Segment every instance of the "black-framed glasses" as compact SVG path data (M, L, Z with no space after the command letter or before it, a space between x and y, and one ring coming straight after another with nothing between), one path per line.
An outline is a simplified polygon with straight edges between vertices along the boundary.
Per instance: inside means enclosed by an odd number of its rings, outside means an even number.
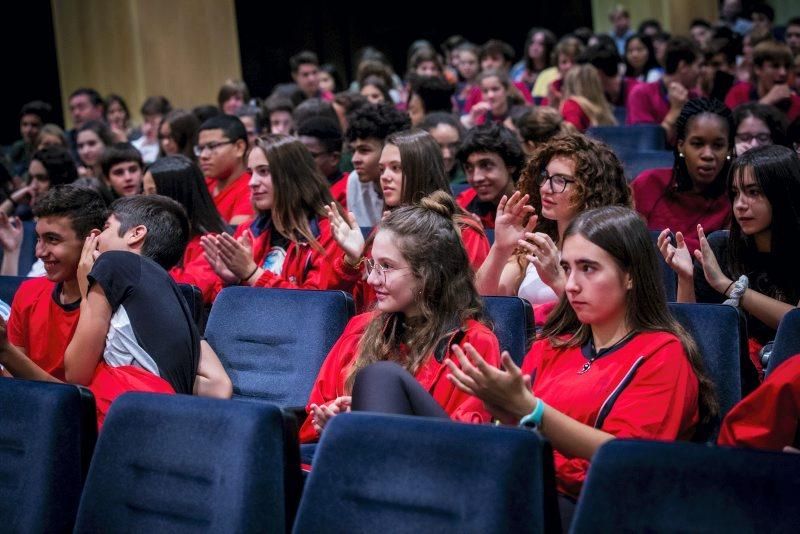
M381 277L383 284L386 284L386 277L388 272L411 268L409 267L385 267L375 262L373 258L369 258L364 260L365 269L368 277L372 274L373 270Z
M229 144L233 144L233 141L227 140L229 141L220 141L208 143L204 145L198 145L194 146L194 155L199 156L207 149L212 152L214 152L220 147Z
M538 182L539 187L541 187L547 182L549 182L551 191L553 193L559 193L564 192L568 184L576 182L572 177L566 175L558 174L549 175L545 169L540 174Z

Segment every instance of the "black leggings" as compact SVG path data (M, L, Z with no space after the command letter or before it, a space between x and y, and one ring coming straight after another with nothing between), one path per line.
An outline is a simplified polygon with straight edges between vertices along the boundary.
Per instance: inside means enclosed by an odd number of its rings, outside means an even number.
M355 379L352 394L352 410L404 415L413 415L429 417L450 418L444 410L410 373L394 362L376 362L359 371Z

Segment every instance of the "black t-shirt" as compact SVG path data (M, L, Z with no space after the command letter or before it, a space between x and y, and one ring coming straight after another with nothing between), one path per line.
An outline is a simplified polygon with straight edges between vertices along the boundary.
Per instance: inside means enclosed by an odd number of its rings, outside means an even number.
M109 251L100 255L88 276L90 287L96 282L100 284L112 309L112 316L103 356L107 364L113 367L128 365L139 366L161 377L171 384L176 393L191 394L199 360L200 350L200 338L187 304L178 287L165 270L150 259L126 251Z

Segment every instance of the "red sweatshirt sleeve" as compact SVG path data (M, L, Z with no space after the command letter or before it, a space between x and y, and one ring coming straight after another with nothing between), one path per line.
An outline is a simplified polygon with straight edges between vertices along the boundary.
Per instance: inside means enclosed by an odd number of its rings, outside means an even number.
M470 265L474 272L478 270L488 255L490 248L488 239L484 233L468 225L461 228L461 236L463 244L467 253Z
M719 445L746 447L781 451L786 445L794 445L800 419L800 355L796 355L778 366L757 389L736 405L725 417L718 440Z
M320 370L311 392L306 408L306 413L311 414L311 404L322 405L328 404L340 396L345 395L344 386L347 370L356 356L358 344L372 316L371 314L364 314L353 317L350 321L339 339L331 349ZM319 435L314 428L309 414L300 428L300 443L317 442Z

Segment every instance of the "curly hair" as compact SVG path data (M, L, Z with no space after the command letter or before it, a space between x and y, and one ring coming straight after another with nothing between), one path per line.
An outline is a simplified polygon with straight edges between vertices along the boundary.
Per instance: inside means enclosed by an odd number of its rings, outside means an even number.
M358 109L348 117L349 128L346 133L346 139L350 142L360 139L374 138L382 142L389 134L410 128L410 119L407 113L399 111L390 103L384 103L376 106L368 105Z
M377 314L367 328L359 344L358 356L347 377L345 390L350 391L358 371L377 361L396 361L413 375L431 355L446 351L448 342L468 319L483 320L483 305L474 284L474 276L454 218L457 213L457 205L450 195L441 190L421 199L420 204L398 207L381 221L378 232L392 232L394 243L411 268L412 274L419 284L420 293L417 299L420 316L410 320L399 312ZM408 349L407 358L397 349L403 343Z
M557 136L538 146L522 173L518 186L521 193L530 195L530 202L537 214L541 212L540 176L550 161L555 157L563 157L571 159L575 165L574 180L574 192L571 199L579 212L603 206L617 205L628 207L632 206L631 193L620 160L609 146L580 134ZM541 218L537 224L537 230L548 234L554 241L558 240L557 222Z

